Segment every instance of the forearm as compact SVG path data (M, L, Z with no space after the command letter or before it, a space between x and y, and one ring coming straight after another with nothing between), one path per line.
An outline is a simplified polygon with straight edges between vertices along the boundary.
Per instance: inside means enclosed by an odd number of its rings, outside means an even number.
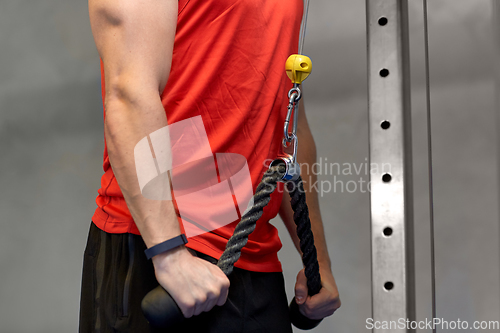
M300 241L297 234L296 226L293 219L293 211L290 204L291 200L288 192L284 191L279 213L282 220L286 227L294 245L301 256L302 254L300 247Z
M301 165L308 166L302 168L301 176L304 182L304 189L306 197L306 202L308 207L311 224L311 229L313 233L318 256L318 261L322 267L332 269L327 247L322 219L320 211L318 193L316 189L313 185L317 183L317 175L313 172L311 167L316 161L316 148L315 143L310 131L303 131L298 129L297 134L301 148L298 154L298 161Z
M134 148L140 140L155 131L167 125L167 119L158 94L151 93L150 97L146 91L138 94L137 101L127 97L110 96L106 98L106 109L105 132L110 163L131 214L147 246L152 246L180 234L180 229L172 202L168 200L150 200L143 196L139 185L134 156Z
M311 226L318 255L318 260L322 268L331 269L331 264L328 252L320 210L317 190L313 185L317 180L317 175L312 171L312 166L316 161L316 146L307 122L302 102L300 102L299 124L297 128L297 134L299 146L297 159L299 164L303 166L301 169L301 176L304 182L304 189L311 222ZM295 244L300 253L299 242L296 232L296 228L293 221L293 212L290 205L290 196L285 192L280 211L280 215L284 222Z
M302 314L311 319L321 319L334 313L341 305L338 289L331 268L331 264L328 252L319 205L318 193L316 187L311 185L316 184L317 176L312 170L312 166L316 161L316 146L306 118L302 102L301 101L298 119L297 134L299 145L297 160L301 165L301 176L304 182L304 187L314 241L317 252L322 287L318 294L312 296L308 296L307 280L304 268L298 273L295 288L295 299ZM287 225L292 237L296 241L296 228L291 228L289 225L293 223L292 214L290 204L282 203L280 214ZM289 199L287 194L284 200Z

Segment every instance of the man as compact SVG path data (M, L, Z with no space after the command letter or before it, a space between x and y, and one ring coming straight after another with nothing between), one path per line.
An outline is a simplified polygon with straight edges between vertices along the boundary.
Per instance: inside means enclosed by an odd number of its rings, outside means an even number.
M264 161L275 158L280 146L287 101L286 92L291 86L284 74L284 61L297 47L303 0L89 0L90 21L97 48L101 58L105 115L105 133L104 172L85 254L79 332L146 332L150 329L140 310L140 301L145 294L159 284L168 291L188 319L177 330L203 332L291 332L281 268L276 254L281 246L276 229L267 222L279 212L297 245L288 195L276 190L243 251L234 273L227 278L214 263L234 230L234 223L190 238L187 244L156 255L148 262L142 251L181 235L183 227L173 200L152 200L143 195L138 179L134 149L141 140L157 130L200 115L213 153L233 153L245 156L254 190L266 168ZM309 298L303 270L298 274L295 292L302 313L313 320L332 314L341 304L331 270L316 193L307 193L311 220L317 248L323 287L319 294ZM298 137L301 144L298 162L313 164L316 158L315 147L304 112L299 113ZM314 175L303 174L304 179L314 181Z

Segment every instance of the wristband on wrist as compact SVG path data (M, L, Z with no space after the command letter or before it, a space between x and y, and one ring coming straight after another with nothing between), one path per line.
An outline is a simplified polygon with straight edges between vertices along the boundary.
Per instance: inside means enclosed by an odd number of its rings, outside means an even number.
M185 234L180 234L180 235L153 246L149 248L144 251L146 256L148 260L157 255L161 253L169 251L177 247L185 244L188 242L187 238Z

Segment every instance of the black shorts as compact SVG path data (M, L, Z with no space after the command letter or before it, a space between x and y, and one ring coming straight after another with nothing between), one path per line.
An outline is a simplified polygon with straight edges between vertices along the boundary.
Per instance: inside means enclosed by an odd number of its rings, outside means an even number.
M178 326L165 330L158 330L150 327L142 313L140 306L143 297L151 290L158 286L151 261L146 259L144 252L146 248L141 236L130 234L110 234L100 230L92 222L84 255L81 297L79 333L90 333L127 332L131 333L190 332L196 333L211 332L235 333L242 332L292 333L282 273L269 273L253 272L235 268L230 277L229 296L224 306L217 306L209 312L188 319ZM197 255L204 259L216 264L216 259L197 252Z

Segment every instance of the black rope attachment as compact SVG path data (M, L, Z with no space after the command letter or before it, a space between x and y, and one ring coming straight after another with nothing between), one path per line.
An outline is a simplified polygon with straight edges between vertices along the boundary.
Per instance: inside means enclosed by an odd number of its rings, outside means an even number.
M297 180L287 182L287 189L291 198L291 205L294 212L293 218L297 228L297 232L300 242L300 248L302 252L302 260L304 267L304 272L307 279L308 295L312 296L316 295L321 289L321 278L319 270L319 264L317 258L317 252L314 241L304 189L302 178L299 176ZM316 320L310 319L306 317L300 312L299 307L294 297L290 304L290 318L293 325L298 328L304 330L309 330L317 326L323 319Z
M286 171L285 163L277 159L278 163L272 165L265 173L257 189L250 206L243 215L220 258L217 265L226 275L231 274L237 261L240 257L242 248L246 245L249 235L255 230L257 220L262 216L264 207L269 203L271 195L277 187L278 181L282 180ZM303 263L305 267L305 273L307 280L308 292L311 297L321 290L321 281L317 256L308 210L306 203L302 180L299 176L297 180L287 182L287 188L290 194L292 208L294 212L294 221L297 226L297 233L300 240L300 247L303 254ZM182 322L184 318L180 309L166 290L159 286L145 296L141 305L146 318L152 326L159 328L166 328ZM310 329L316 327L322 320L312 320L302 315L294 298L290 305L290 317L294 325L301 329Z
M321 286L321 279L319 271L319 264L317 258L317 252L314 241L309 214L308 207L306 203L306 198L301 177L300 176L297 180L288 182L286 186L291 198L291 205L294 212L293 218L297 228L297 234L300 240L300 248L302 252L302 261L305 268L305 275L307 279L308 294L312 296L320 292Z
M227 276L233 272L234 265L239 258L240 257L242 248L246 245L249 235L255 230L257 220L262 216L264 207L270 202L270 196L274 191L277 185L277 183L283 176L285 172L285 167L284 162L268 169L259 184L253 197L253 205L245 213L236 227L232 236L228 241L225 250L221 256L217 265Z

